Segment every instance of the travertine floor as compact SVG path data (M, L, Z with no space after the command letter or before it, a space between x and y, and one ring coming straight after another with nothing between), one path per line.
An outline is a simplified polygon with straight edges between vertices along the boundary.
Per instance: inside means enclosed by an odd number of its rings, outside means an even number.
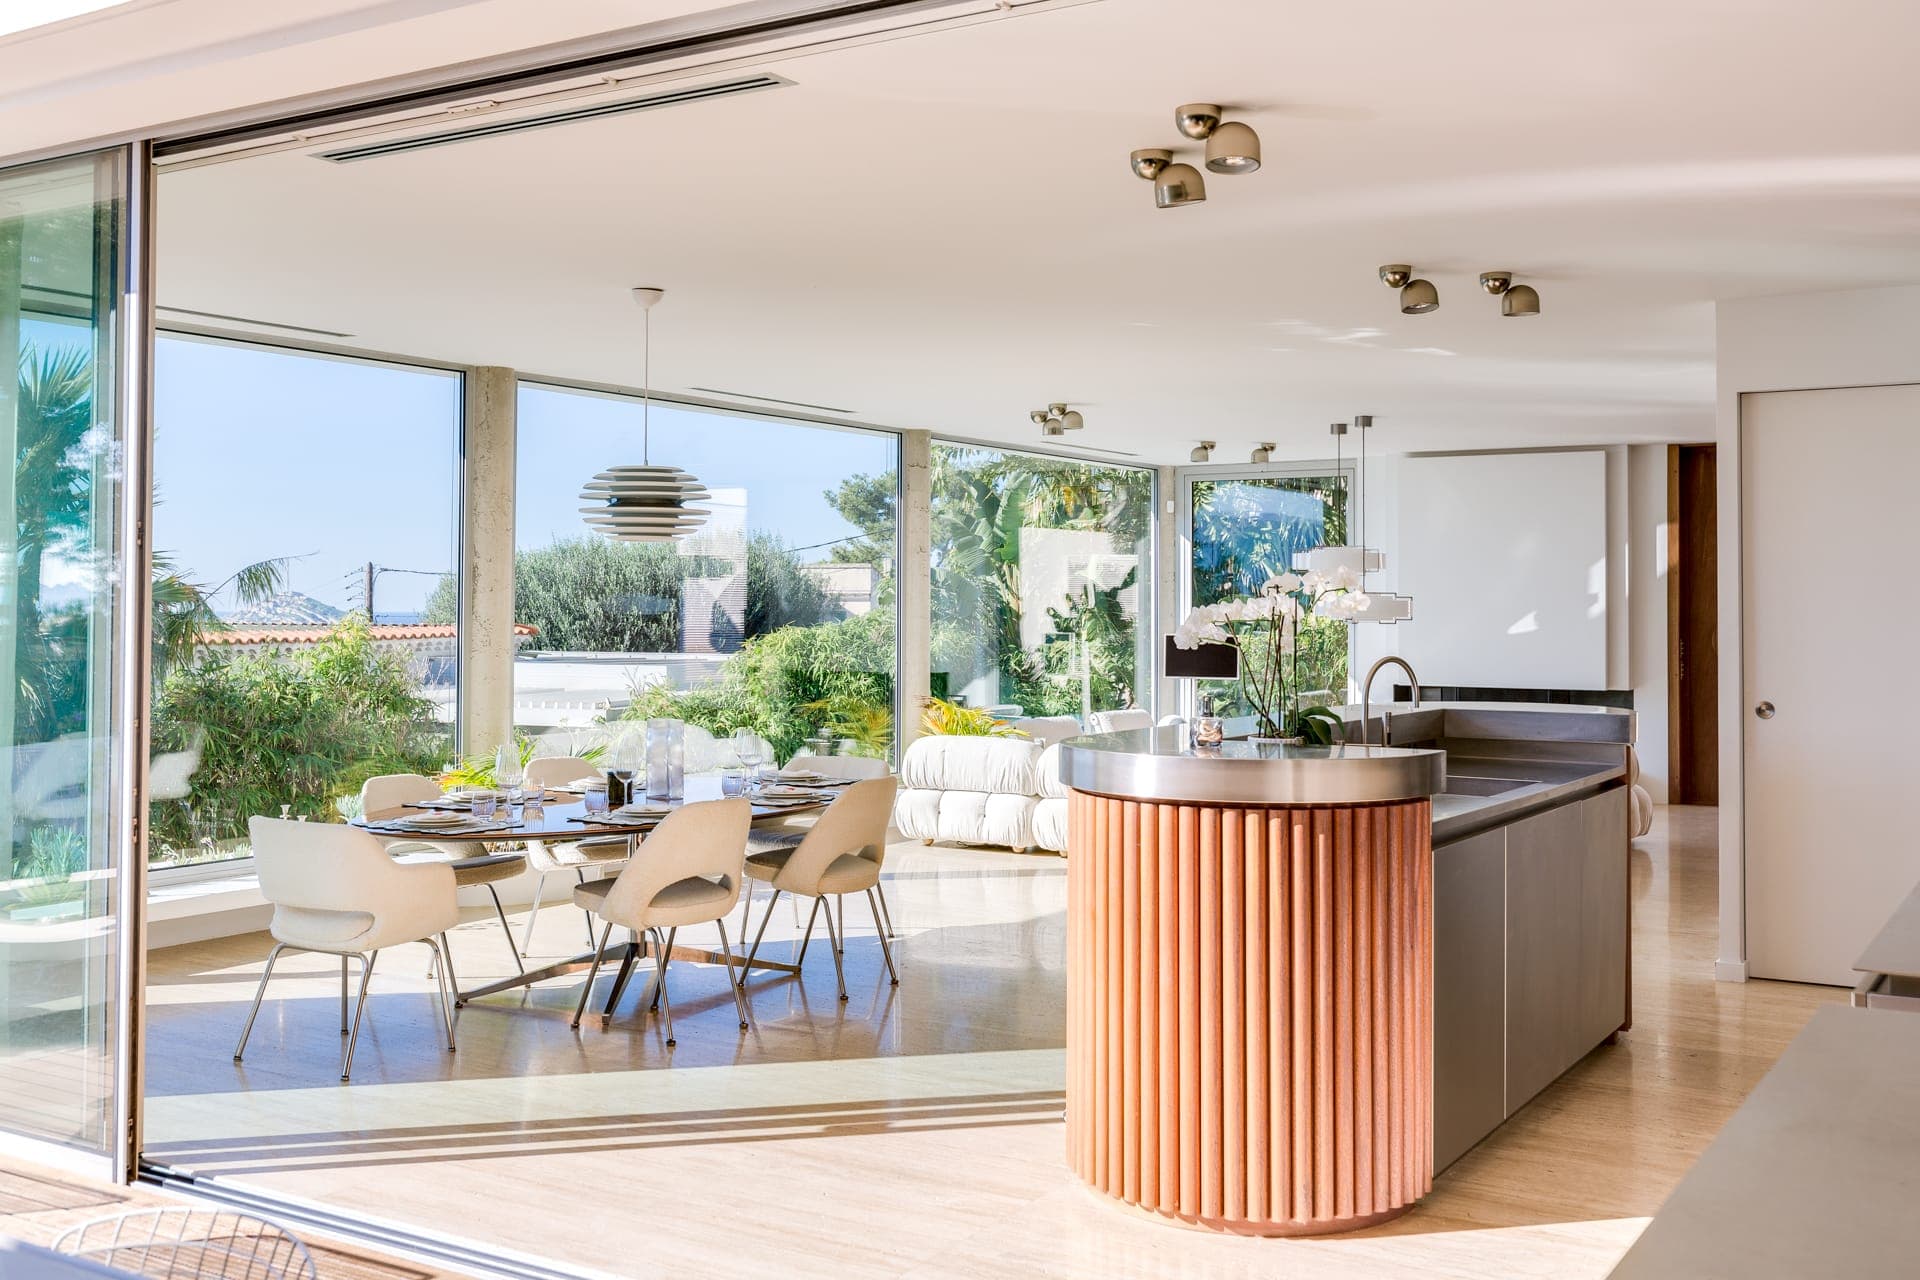
M1061 1103L1065 865L1053 858L899 844L886 862L902 983L890 988L864 903L848 903L848 1003L839 1003L823 935L808 953L804 980L758 975L751 984L758 1029L742 1036L719 968L676 964L672 981L678 1046L669 1051L635 981L611 1030L568 1028L579 979L475 1003L461 1014L457 1055L436 1040L423 948L381 956L353 1085L337 1084L337 969L318 957L285 960L243 1065L229 1057L267 943L261 935L158 952L152 972L148 1153L172 1165L616 1275L969 1276L1603 1276L1696 1155L1818 1004L1845 993L1779 983L1714 984L1715 876L1713 810L1673 809L1634 850L1636 1027L1621 1045L1597 1051L1446 1174L1414 1213L1378 1232L1308 1241L1223 1240L1128 1216L1084 1192L1063 1166ZM475 917L454 939L464 985L511 971L497 924ZM585 942L577 911L543 911L537 951L556 957ZM798 918L783 903L768 937L791 938Z

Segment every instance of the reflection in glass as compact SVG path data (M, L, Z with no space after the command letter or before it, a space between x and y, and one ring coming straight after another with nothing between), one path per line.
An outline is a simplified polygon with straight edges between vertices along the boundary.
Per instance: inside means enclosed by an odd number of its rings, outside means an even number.
M113 1098L115 797L126 784L116 776L114 634L121 597L114 558L120 460L114 399L119 210L113 165L105 157L0 172L0 436L10 463L0 473L0 728L10 739L0 755L0 810L7 839L0 871L0 1127L95 1151L107 1147Z
M850 753L887 758L892 748L896 659L893 573L897 443L893 435L652 403L651 458L698 474L711 492L708 521L697 533L673 543L613 543L584 527L578 498L580 474L638 460L640 399L524 383L520 389L515 575L516 619L527 631L515 660L515 728L541 756L604 752L650 718L684 721L686 771L707 774L740 762L744 733L782 762L822 735Z
M1191 486L1192 529L1191 605L1200 606L1257 593L1270 576L1289 570L1295 553L1346 542L1348 483L1345 475L1277 475L1215 480L1195 479ZM1300 637L1303 705L1343 702L1348 684L1350 628L1344 623L1325 618L1308 624ZM1195 681L1196 698L1210 698L1220 714L1241 715L1251 711L1240 701L1237 683L1229 681Z
M1150 606L1153 472L1065 458L938 443L932 449L933 693L1006 717L1070 715L1149 705L1151 670L1150 628L1140 625Z

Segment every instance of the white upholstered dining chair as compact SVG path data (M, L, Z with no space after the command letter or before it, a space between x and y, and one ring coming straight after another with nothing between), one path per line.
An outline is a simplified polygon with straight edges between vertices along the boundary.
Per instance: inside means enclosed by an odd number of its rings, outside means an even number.
M791 770L810 770L826 778L863 780L889 776L892 768L886 759L852 756L822 756L800 753L790 758L784 768ZM748 854L790 850L818 816L810 814L791 818L775 823L756 824L748 839ZM891 923L890 907L882 884L876 882L874 889L888 938L898 937ZM756 881L750 877L746 886L741 932L743 943L746 938ZM810 917L801 946L802 958L809 942L813 921Z
M808 922L808 935L825 899L843 900L847 893L866 893L891 981L897 986L898 977L876 896L898 782L893 776L862 780L845 789L806 831L799 834L790 848L755 851L745 860L748 878L765 882L774 889L747 957L748 972L780 894L789 893L816 899ZM829 906L827 920L841 1000L847 1000L843 963L844 905L839 927ZM796 964L804 960L804 941Z
M519 954L529 956L535 923L541 908L547 876L555 871L574 872L579 883L586 883L588 868L603 869L617 867L628 859L632 847L630 838L621 835L565 841L527 839L524 844L528 864L538 876ZM599 767L587 759L576 756L552 756L532 758L525 767L526 785L551 788L600 775ZM591 918L586 921L589 946L594 941Z
M572 1025L578 1028L614 926L652 935L659 996L668 1045L675 1044L667 984L669 934L679 928L711 922L716 924L742 1031L750 1025L747 1004L736 981L725 921L739 895L752 806L743 797L687 804L671 812L658 824L618 876L577 886L574 901L603 922L599 943ZM631 973L636 955L630 951L612 987L603 1026L611 1023L613 1009Z
M519 950L512 937L511 927L495 886L498 882L514 878L528 867L527 855L515 852L495 853L478 852L472 847L458 843L382 838L389 854L404 862L437 861L450 865L459 888L484 887L489 894L517 969L524 973ZM441 797L441 786L432 779L415 773L372 776L363 784L360 795L363 815Z
M341 1081L349 1080L373 966L381 950L417 941L429 947L441 961L435 968L449 1052L454 1050L453 981L444 950L446 932L458 924L455 872L444 863L397 863L373 836L349 826L255 817L248 823L261 891L274 909L269 931L275 940L233 1056L241 1061L277 959L287 949L337 955L341 961L341 1033L346 1039L341 1066ZM349 1023L349 961L357 957L361 964L358 998Z

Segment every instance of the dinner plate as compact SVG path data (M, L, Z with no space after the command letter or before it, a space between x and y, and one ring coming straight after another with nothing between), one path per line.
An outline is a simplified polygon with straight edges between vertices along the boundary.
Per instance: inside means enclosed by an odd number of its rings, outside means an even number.
M447 827L460 825L471 820L471 815L465 813L425 812L402 820L406 825L420 827Z
M776 776L783 781L794 782L816 782L825 780L825 775L815 771L803 769L797 770L782 769Z
M667 805L642 803L625 805L614 811L617 815L629 817L664 816L672 811L672 807Z

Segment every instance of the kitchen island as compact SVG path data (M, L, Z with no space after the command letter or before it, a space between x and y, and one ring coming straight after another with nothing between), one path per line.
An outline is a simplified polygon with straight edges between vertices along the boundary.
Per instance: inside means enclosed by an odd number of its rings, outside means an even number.
M1069 853L1068 1138L1070 1163L1095 1190L1174 1222L1240 1234L1299 1235L1364 1228L1402 1213L1430 1188L1433 1175L1626 1020L1626 746L1632 718L1462 707L1397 711L1392 746L1291 747L1241 742L1194 752L1170 729L1077 738L1063 749L1062 778L1072 792Z

